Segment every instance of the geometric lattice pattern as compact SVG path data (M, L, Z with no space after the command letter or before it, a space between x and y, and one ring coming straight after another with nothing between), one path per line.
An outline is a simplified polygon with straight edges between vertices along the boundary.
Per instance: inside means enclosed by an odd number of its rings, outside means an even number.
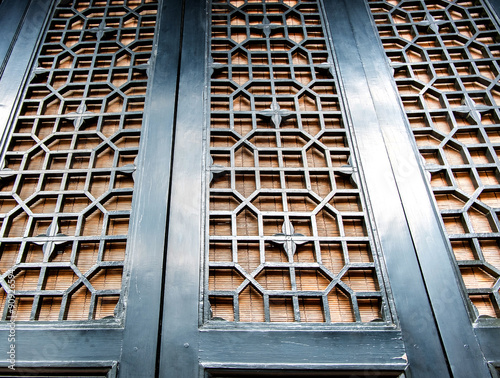
M134 183L135 161L138 151L147 82L147 76L156 20L157 2L143 0L59 1L48 26L35 65L21 101L18 113L5 146L0 174L0 283L2 287L0 297L0 313L4 321L10 316L5 305L6 294L16 291L16 320L90 320L113 316L121 293L122 275ZM9 286L6 278L12 272L15 277L15 288Z
M334 66L328 46L317 1L303 0L270 1L214 0L212 4L211 50L210 181L206 298L211 312L207 319L243 322L369 322L386 318L384 295L366 214L340 100Z
M405 110L430 180L441 216L470 298L479 316L500 317L500 260L500 180L499 167L500 145L500 92L499 77L500 37L498 25L492 23L494 18L483 1L368 1L385 49L394 71L394 75Z

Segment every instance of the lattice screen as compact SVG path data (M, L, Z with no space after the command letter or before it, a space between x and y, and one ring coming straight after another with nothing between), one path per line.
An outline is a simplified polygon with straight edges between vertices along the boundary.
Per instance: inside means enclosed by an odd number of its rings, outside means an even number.
M374 260L373 245L341 104L333 60L327 44L318 1L309 0L258 1L212 1L211 53L210 172L209 237L207 292L211 310L211 319L246 322L367 322L387 317L382 312L384 298L379 271Z
M500 153L500 88L499 81L500 33L484 1L368 1L388 57L391 63L401 98L418 147L422 156L447 233L471 300L480 315L499 318L500 260L499 234L500 190L499 159Z
M5 304L6 293L12 292L5 278L13 272L15 276L16 320L89 320L113 316L121 292L123 267L134 183L135 160L138 151L147 82L147 76L156 22L156 1L143 0L73 1L62 0L55 8L20 105L20 109L3 152L3 167L1 171L0 214L0 271L2 288L0 298L3 321L9 318Z

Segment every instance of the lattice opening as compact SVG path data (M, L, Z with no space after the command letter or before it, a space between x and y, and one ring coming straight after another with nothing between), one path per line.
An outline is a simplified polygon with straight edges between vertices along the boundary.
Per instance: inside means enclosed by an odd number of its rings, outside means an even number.
M295 320L293 305L291 298L280 298L273 297L269 298L270 320L272 322L288 322L286 323L294 322Z
M498 277L494 277L490 274L480 268L474 267L461 267L460 269L465 285L468 289L479 289L492 288L496 281Z
M335 275L339 273L344 266L345 262L342 247L340 243L321 243L321 254L322 264L331 272Z
M122 261L125 259L126 245L126 241L118 241L114 242L106 242L105 244L104 251L102 259L104 261Z
M239 295L239 320L242 322L264 322L265 320L264 303L262 295L255 289L251 286L247 286Z
M69 297L68 302L69 302L66 308L66 312L64 318L66 320L79 320L88 319L91 305L92 295L90 291L84 286L82 286L75 292Z
M292 289L291 283L290 272L284 269L271 269L267 268L260 273L256 278L256 281L266 290L271 290L288 291Z
M225 242L211 242L209 249L209 262L224 262L233 261L232 252L232 244Z
M473 231L477 233L490 233L492 232L492 228L490 222L487 215L473 208L471 208L468 213L468 215L472 225Z
M325 210L321 210L316 217L317 230L319 236L340 236L340 231L338 226L336 217L329 212Z
M373 258L369 244L361 243L348 243L347 246L348 251L349 259L351 263L369 263L373 262Z
M436 194L435 196L438 206L440 210L457 210L462 209L465 204L465 202L456 196L452 194Z
M321 323L325 322L323 306L322 300L319 298L299 298L299 309L301 322L308 322Z
M374 320L382 319L381 308L381 304L379 299L358 299L358 306L360 314L361 320L363 322L370 322Z
M260 195L252 201L252 204L260 211L264 212L268 211L277 212L283 212L283 201L281 195Z
M15 289L19 291L34 291L37 289L40 275L40 269L28 269L19 271L19 273L15 274Z
M357 270L351 269L342 277L342 281L348 285L353 291L358 292L370 292L377 291L378 287L377 280L372 270Z
M254 213L246 209L245 209L236 216L236 221L237 235L244 236L255 236L259 235L259 229L258 222L257 218Z
M13 318L17 321L28 321L31 319L31 315L33 303L33 297L16 297L13 314L8 315L6 320Z
M85 273L96 264L97 264L98 260L99 247L99 243L81 242L78 247L78 251L75 262L77 267L80 271L80 272Z
M101 269L89 280L95 290L117 290L121 288L122 280L122 276L123 268L109 268L107 269Z
M234 291L243 283L244 279L239 273L234 270L230 269L211 269L209 276L209 290L216 291Z
M295 275L297 290L302 291L324 291L330 282L320 271L314 270L304 270L296 270Z
M93 319L99 319L111 317L114 317L114 312L119 300L119 296L101 296L97 297L97 298L94 310Z
M62 302L62 297L43 297L39 306L38 312L37 313L36 320L43 321L58 321Z
M212 313L212 317L217 320L234 321L234 317L233 298L231 297L220 297L210 296L210 302Z
M351 301L347 295L337 288L332 290L328 296L328 300L330 313L331 322L334 323L341 322L339 323L351 322L356 322L352 306Z
M42 289L47 290L64 290L72 285L78 278L74 271L70 269L49 269L45 275L45 281Z
M238 263L247 273L251 273L260 266L261 261L260 256L260 249L258 243L237 243L237 249ZM231 261L231 257L229 259L224 261Z
M489 263L498 269L500 269L500 248L497 240L480 240L479 242L485 261Z
M499 311L495 309L495 307L489 295L470 295L469 297L471 301L477 310L479 316L486 316L495 318L499 315Z
M452 240L451 243L453 251L457 260L458 261L471 260L475 260L475 256L474 251L470 242L471 241L465 240Z
M476 183L471 176L471 173L468 171L454 171L453 174L454 172L455 179L459 188L463 191L468 194L470 194L474 193L477 187Z

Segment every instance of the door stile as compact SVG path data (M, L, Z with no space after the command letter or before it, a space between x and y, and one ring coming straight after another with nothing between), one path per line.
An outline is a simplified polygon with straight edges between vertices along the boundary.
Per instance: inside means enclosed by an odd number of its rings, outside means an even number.
M159 354L159 371L157 372L160 377L198 377L199 286L201 266L200 251L202 240L202 210L200 206L202 202L202 167L204 163L204 138L205 106L204 102L206 90L205 84L206 18L206 2L202 0L187 0L184 5L183 30L181 37L181 49L178 97L171 194L167 241L167 256L164 289L164 306L162 318L161 347Z
M10 1L0 2L0 16L2 19L0 26L0 79L2 75L12 49L16 42L23 20L26 15L27 10L30 4L30 0L16 1Z
M120 368L120 374L125 377L155 377L158 361L160 331L159 326L164 301L162 288L165 271L166 250L165 229L169 210L168 202L171 178L172 151L174 138L181 34L183 0L171 1L160 1L158 12L159 17L156 41L153 51L153 65L151 69L153 73L148 90L147 105L145 112L144 128L145 132L141 141L141 153L138 158L138 166L143 168L139 171L138 184L134 198L134 211L136 215L132 220L129 261L129 274L126 279L128 287L125 324Z
M498 0L488 0L487 2L493 11L494 11L493 16L496 17L497 21L500 20L500 1Z
M159 28L163 34L162 41L148 33L141 39L153 46L151 60L141 63L142 56L134 55L136 51L143 52L144 42L139 42L138 49L127 52L130 60L109 68L122 72L126 70L127 77L148 76L144 97L136 96L129 104L131 108L135 104L139 108L145 96L147 105L141 115L142 133L137 160L119 171L132 180L137 173L133 199L123 278L119 283L123 289L120 301L111 315L97 322L87 321L16 322L16 365L18 373L77 374L105 374L109 377L116 377L120 358L124 358L123 375L127 376L127 367L133 363L138 372L129 376L154 376L160 307L164 252L166 209L170 176L170 154L176 93L180 24L180 2L175 3L163 2L158 14L163 14ZM32 81L37 74L32 58L36 55L50 10L57 6L71 6L72 2L42 0L32 2L0 82L0 124L5 140L11 131L7 126L11 124L31 68L33 72ZM11 371L3 368L7 366L8 342L1 342L0 349L2 356L2 373ZM151 20L151 7L141 20L145 23L134 28L134 32L141 32ZM159 43L164 46L158 55L158 70L152 76L155 59L154 51ZM0 332L3 341L8 339L9 322L2 322ZM95 54L86 54L85 61L95 59ZM120 265L106 261L102 265L106 267ZM141 127L134 123L130 128L135 128L134 133ZM108 55L109 61L119 58ZM135 151L130 147L126 152L130 154ZM4 2L1 6L7 6L12 2ZM144 221L141 214L149 214ZM107 76L97 81L108 81ZM134 122L138 119L135 113L132 118ZM50 70L40 68L43 74ZM105 294L114 294L110 289ZM119 236L113 240L124 239ZM71 65L68 70L76 69ZM78 129L73 134L78 135Z
M500 321L497 319L483 319L483 320L474 325L474 329L486 359L489 364L492 376L496 378L500 376L500 349L497 347L500 339ZM488 0L486 3L489 7L491 11L491 16L495 18L497 25L500 25L500 0Z

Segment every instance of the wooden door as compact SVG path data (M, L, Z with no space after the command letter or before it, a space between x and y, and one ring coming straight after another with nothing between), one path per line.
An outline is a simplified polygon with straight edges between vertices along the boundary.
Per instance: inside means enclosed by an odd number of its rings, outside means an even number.
M0 8L0 126L4 130L2 142L0 266L3 292L1 340L7 340L14 323L17 372L8 369L10 343L0 342L3 374L88 375L134 377L343 376L488 377L498 368L498 263L496 199L498 106L496 1L482 1L244 0L180 1L120 0L30 1L3 1ZM15 314L9 314L8 297L15 296Z

